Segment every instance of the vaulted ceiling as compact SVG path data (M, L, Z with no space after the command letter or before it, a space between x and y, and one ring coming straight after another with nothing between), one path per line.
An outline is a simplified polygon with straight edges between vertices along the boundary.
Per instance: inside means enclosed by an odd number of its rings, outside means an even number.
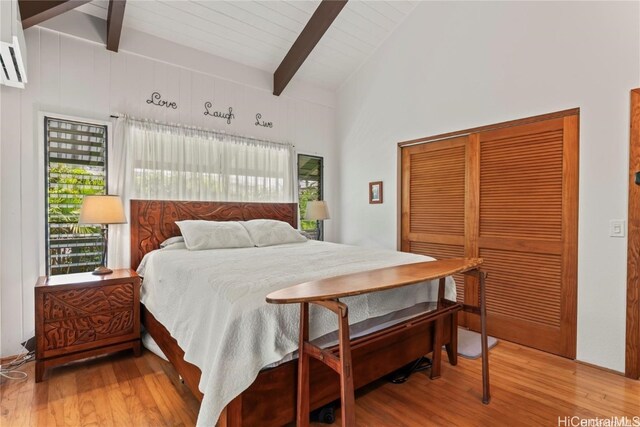
M126 4L122 34L122 40L126 39L127 28L138 30L269 72L274 72L320 3L320 0L297 1L228 1L206 0L129 0ZM294 79L300 79L328 89L336 89L358 68L414 9L417 1L365 1L351 0L345 6L296 74ZM108 0L95 0L77 8L83 12L107 20Z

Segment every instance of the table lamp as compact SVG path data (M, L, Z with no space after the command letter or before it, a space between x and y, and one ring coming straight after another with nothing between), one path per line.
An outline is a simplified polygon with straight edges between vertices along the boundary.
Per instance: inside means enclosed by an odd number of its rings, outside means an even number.
M317 224L318 232L318 240L323 240L323 228L320 222L326 220L330 218L326 201L308 201L305 216L305 220L316 220Z
M108 242L108 224L121 224L126 223L126 218L122 201L118 195L93 195L91 196L85 196L82 202L78 224L100 224L104 242L101 263L102 264L91 273L97 275L103 275L112 273L112 270L106 267L106 263Z

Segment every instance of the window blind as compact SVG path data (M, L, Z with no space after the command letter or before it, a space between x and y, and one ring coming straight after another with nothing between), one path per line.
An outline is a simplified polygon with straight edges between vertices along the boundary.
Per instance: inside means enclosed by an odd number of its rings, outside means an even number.
M47 117L45 121L46 156L47 274L52 275L91 271L100 264L103 242L99 226L79 226L77 222L82 201L85 195L106 194L107 130L105 126Z

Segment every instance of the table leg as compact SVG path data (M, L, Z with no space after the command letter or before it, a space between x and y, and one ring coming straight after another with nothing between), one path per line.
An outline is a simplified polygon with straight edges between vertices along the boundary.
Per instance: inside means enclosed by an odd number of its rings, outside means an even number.
M140 340L136 340L133 344L132 350L133 350L134 357L140 357L142 353L141 345L141 341Z
M443 304L443 300L445 296L445 290L446 278L440 278L439 281L438 290L437 309L441 309Z
M300 325L298 365L298 379L296 423L298 427L305 427L309 425L309 410L310 406L309 401L310 397L309 392L309 356L304 350L304 346L309 338L309 307L308 303L301 303L300 312Z
M441 368L442 352L442 345L443 323L444 321L442 316L439 316L435 321L433 335L434 333L433 342L433 350L432 363L430 376L431 380L440 377Z
M432 364L430 378L433 379L440 377L442 356L443 334L443 330L444 322L442 317L438 317L435 321L434 327ZM438 286L437 309L441 309L442 308L445 291L446 278L440 278Z
M488 342L486 326L486 299L485 278L486 276L484 272L480 271L479 274L480 300L480 309L482 352L482 369L483 391L483 396L482 400L484 404L488 404L490 400L489 371L488 360L489 355L488 352Z
M341 411L343 426L355 426L355 402L352 369L348 315L346 309L343 313L339 314L339 342L340 364Z
M451 317L451 333L449 338L449 343L445 345L448 357L449 363L454 366L457 365L457 314L453 314ZM445 292L446 278L440 278L439 281L438 294L437 309L442 309L445 297ZM445 332L441 331L440 335L442 339Z
M45 366L44 362L40 361L37 360L35 364L35 382L37 383L42 382L44 377L45 371Z
M452 366L456 366L458 357L457 353L458 343L458 314L457 312L450 315L451 321L451 329L450 340L449 344L445 345L449 361Z

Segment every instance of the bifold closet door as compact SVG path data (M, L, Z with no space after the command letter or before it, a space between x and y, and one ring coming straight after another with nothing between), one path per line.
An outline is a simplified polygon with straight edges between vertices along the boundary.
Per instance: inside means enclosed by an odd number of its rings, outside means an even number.
M468 213L478 217L478 234L469 238L477 240L478 256L484 259L484 269L487 273L487 298L488 330L491 335L575 359L576 317L578 155L578 117L574 115L528 124L479 133L479 200L477 211ZM478 327L476 319L470 319L472 326Z
M467 136L426 144L422 144L402 149L402 197L401 246L402 251L428 255L439 259L465 257L465 211ZM464 287L459 285L457 289L457 298L460 302L464 301ZM456 275L455 279L457 283L465 279L460 275Z

